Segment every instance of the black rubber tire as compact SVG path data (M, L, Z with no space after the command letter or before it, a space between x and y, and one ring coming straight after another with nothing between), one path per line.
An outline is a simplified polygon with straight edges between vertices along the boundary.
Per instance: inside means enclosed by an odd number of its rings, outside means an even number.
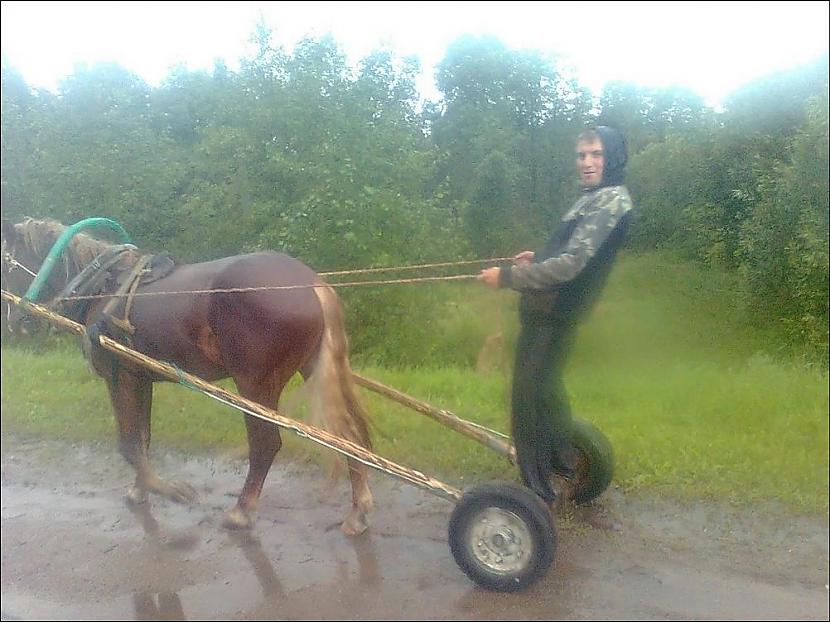
M572 489L572 501L577 504L584 504L591 501L603 493L611 483L614 472L614 458L612 445L603 433L587 421L574 419L573 424L573 443L575 447L582 455L584 467L577 475L577 479Z
M522 590L538 580L552 564L556 548L556 537L550 511L544 502L530 490L514 484L504 483L490 483L467 489L454 509L449 524L449 544L454 557L459 566L472 581L488 589L509 592ZM512 518L519 519L530 535L530 543L522 542L522 556L529 547L528 560L518 571L502 573L489 568L477 558L471 547L472 530L477 517L492 508L509 512Z

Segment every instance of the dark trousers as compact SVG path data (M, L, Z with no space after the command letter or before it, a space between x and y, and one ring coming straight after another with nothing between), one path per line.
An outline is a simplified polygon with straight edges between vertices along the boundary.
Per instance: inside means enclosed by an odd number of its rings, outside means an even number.
M574 340L576 325L571 322L523 322L517 345L512 394L512 433L517 452L517 459L524 484L545 500L552 501L555 496L550 484L550 477L554 472L567 476L573 475L572 416L569 402L563 381L564 367Z

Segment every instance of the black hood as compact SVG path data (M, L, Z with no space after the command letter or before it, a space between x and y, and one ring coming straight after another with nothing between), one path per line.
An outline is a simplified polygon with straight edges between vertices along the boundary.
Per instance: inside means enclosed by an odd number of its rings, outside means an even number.
M616 186L624 183L625 170L624 169L627 162L627 147L625 139L620 132L612 128L605 126L599 126L595 129L599 136L603 146L604 158L604 168L603 177L598 187Z

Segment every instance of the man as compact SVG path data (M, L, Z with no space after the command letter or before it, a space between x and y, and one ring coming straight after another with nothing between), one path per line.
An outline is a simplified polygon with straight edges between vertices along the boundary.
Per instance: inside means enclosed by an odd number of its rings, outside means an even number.
M521 292L520 313L522 328L518 341L512 392L512 431L523 482L550 504L557 496L551 485L551 475L556 474L573 479L578 455L571 442L572 415L563 382L563 372L578 322L596 301L622 242L632 206L629 194L623 183L627 153L624 137L612 128L598 127L581 133L576 142L577 169L583 193L562 219L558 228L540 252L524 251L514 257L513 265L482 270L477 279L491 287L510 287Z

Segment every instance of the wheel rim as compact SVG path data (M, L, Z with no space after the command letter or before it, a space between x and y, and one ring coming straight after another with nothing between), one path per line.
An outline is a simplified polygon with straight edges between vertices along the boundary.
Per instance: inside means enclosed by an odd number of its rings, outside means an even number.
M529 529L525 521L513 512L497 507L489 507L480 511L473 517L468 535L467 546L474 560L481 566L491 572L501 575L511 575L521 572L531 562L533 540Z

